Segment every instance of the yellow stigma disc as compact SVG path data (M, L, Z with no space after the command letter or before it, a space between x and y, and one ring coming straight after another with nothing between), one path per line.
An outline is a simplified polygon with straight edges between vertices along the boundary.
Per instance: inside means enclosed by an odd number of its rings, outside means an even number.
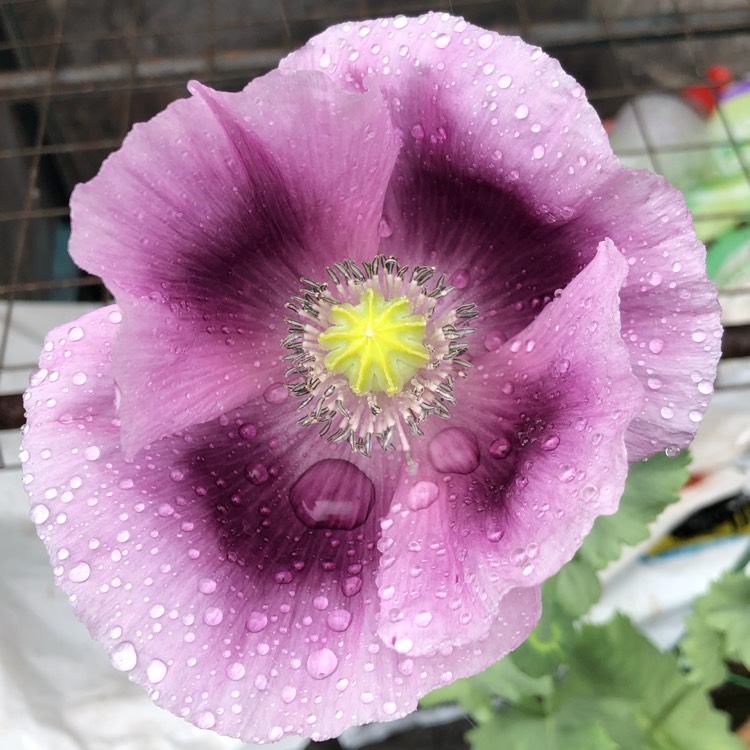
M424 316L415 315L408 299L404 296L386 301L378 291L366 288L356 306L348 303L333 306L329 314L332 325L318 336L318 342L328 353L324 360L327 370L346 376L353 391L358 395L376 392L384 392L391 396L400 392L404 386L431 357L424 345L426 322Z

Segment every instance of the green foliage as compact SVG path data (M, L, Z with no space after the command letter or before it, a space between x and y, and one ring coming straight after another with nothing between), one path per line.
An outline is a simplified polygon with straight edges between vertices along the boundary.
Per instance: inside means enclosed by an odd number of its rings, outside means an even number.
M596 570L601 570L620 556L623 546L635 544L648 538L648 527L666 507L677 500L679 490L688 479L687 467L690 460L689 453L685 451L673 459L663 454L656 454L645 462L633 465L630 469L619 509L616 514L598 518L577 555L579 559L588 563Z
M705 688L711 688L723 681L727 673L724 661L736 661L750 666L750 578L743 572L728 572L712 585L708 592L694 602L693 613L687 622L687 632L680 644L681 653L690 669L690 677L693 682Z
M647 539L649 524L674 500L687 478L688 455L673 458L661 454L631 468L619 511L613 516L599 519L576 557L543 586L543 616L527 642L505 659L475 677L444 688L423 699L423 706L457 700L477 725L467 736L474 750L708 750L741 750L741 744L728 730L725 717L713 709L703 688L723 679L723 657L750 663L750 640L742 637L750 631L750 581L739 573L723 578L696 606L683 652L694 672L686 676L680 669L674 654L660 652L622 615L602 627L578 622L598 599L601 591L597 572L621 555L623 546Z

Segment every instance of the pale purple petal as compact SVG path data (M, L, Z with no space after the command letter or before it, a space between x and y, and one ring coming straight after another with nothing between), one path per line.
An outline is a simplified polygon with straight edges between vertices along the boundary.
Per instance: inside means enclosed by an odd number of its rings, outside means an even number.
M125 323L115 348L115 378L120 390L124 445L130 454L146 443L184 427L207 420L262 393L274 380L284 332L284 304L298 291L300 278L336 259L360 252L370 256L376 252L383 197L398 147L382 98L375 92L363 95L344 92L319 73L276 72L255 80L239 94L216 93L195 83L193 99L178 101L148 123L136 126L119 151L108 159L97 177L77 189L72 200L71 254L80 265L102 277L121 305ZM300 127L300 123L312 119L314 127Z
M32 518L50 554L58 582L93 635L102 642L115 666L146 687L155 702L198 725L247 740L275 740L286 734L333 736L352 724L397 718L413 710L419 697L439 685L483 669L525 639L539 615L540 597L537 589L512 591L500 608L491 632L469 647L426 658L410 657L402 642L397 649L386 647L377 635L377 587L379 518L387 509L400 465L399 458L389 453L355 461L347 447L307 442L308 434L290 428L297 416L289 403L271 405L261 400L206 424L163 439L127 462L120 449L109 351L119 325L117 308L108 308L50 333L34 383L26 398L29 420L23 449ZM342 504L315 505L318 499L364 500L359 517ZM50 404L49 382L55 384L56 402ZM314 527L326 514L331 528Z
M585 270L526 329L496 352L475 360L475 372L456 393L460 404L470 404L447 425L425 423L425 439L415 444L416 473L404 472L387 519L383 523L382 556L378 581L381 603L380 633L386 643L411 642L416 654L432 654L443 648L467 644L488 632L506 595L516 587L537 586L572 557L598 515L615 512L628 472L624 437L631 418L640 410L643 389L631 373L628 354L620 336L618 293L627 273L627 264L612 243L607 240Z
M417 19L398 18L332 27L281 62L284 68L323 70L349 90L380 89L405 140L385 202L383 251L414 262L434 264L459 290L460 297L479 305L478 340L490 352L524 328L592 258L599 243L609 236L632 264L622 295L623 335L638 377L650 394L627 436L631 462L663 449L684 447L694 434L708 401L696 386L712 382L719 354L719 310L715 289L705 277L704 249L697 240L680 194L659 177L626 169L612 155L606 134L578 84L544 53L520 40L485 31L446 14L428 14ZM652 352L662 346L665 355Z

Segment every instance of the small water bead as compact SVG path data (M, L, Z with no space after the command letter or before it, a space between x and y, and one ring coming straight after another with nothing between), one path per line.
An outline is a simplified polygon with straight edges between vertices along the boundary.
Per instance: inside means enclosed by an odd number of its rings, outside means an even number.
M655 338L649 341L648 347L651 352L655 354L659 353L663 350L664 346L664 340L657 338Z
M215 580L208 578L204 578L200 580L198 587L200 592L204 594L212 594L217 589L217 584Z
M480 459L479 449L476 436L467 429L451 427L443 430L432 439L428 447L429 458L436 470L446 473L469 474L476 470L479 465Z
M565 483L568 483L574 480L575 474L575 470L572 466L568 465L563 465L560 469L558 476L561 481Z
M71 341L78 341L82 339L84 335L83 329L78 326L73 326L75 327L70 328L68 332L68 339Z
M244 474L250 483L257 486L265 483L269 478L269 472L263 464L259 463L249 464L245 467Z
M416 123L411 127L410 132L413 138L417 140L422 140L425 136L425 132L424 128L420 123Z
M289 704L293 702L296 697L297 691L295 687L290 685L286 685L288 686L283 687L280 694L282 700L285 704Z
M363 586L363 582L361 578L357 576L351 576L344 579L341 585L342 593L347 597L352 597L359 593Z
M263 397L266 402L270 404L277 405L284 403L288 397L289 391L283 383L274 383L264 392Z
M123 641L117 645L110 655L110 660L115 669L125 672L134 669L137 664L137 653L133 644L128 641Z
M76 372L72 377L72 382L76 385L84 385L87 381L87 375L83 372Z
M691 410L688 415L691 422L698 423L703 420L703 414L696 410Z
M660 411L661 416L665 419L672 419L674 416L674 411L671 407L663 406Z
M97 460L100 456L100 449L96 446L90 446L85 449L84 454L85 458L89 461L93 461Z
M406 502L410 509L417 511L424 509L433 504L439 495L439 488L434 482L428 481L419 481L409 491L406 498Z
M227 666L225 671L228 678L233 681L239 681L244 677L246 673L246 669L244 665L238 662L233 662Z
M341 609L337 609L328 614L326 622L330 629L336 632L343 632L347 630L352 620L352 614L347 610Z
M322 595L314 598L313 605L317 610L322 611L326 609L329 605L329 601L327 597Z
M336 530L350 530L362 525L369 516L375 501L375 486L365 473L348 461L337 459L324 459L315 463L304 472L295 483L290 492L290 504L295 514L303 524L313 529L322 528Z
M463 289L468 286L470 278L469 272L465 269L458 269L450 276L450 284L458 289Z
M492 45L494 40L494 36L490 33L486 32L479 36L477 40L477 45L483 50L487 50Z
M215 715L210 711L201 711L196 717L196 726L202 729L209 729L214 728L216 721Z
M33 523L38 525L46 522L50 515L49 508L43 504L37 504L32 506L30 512L30 518Z
M338 659L334 652L327 648L323 648L314 651L309 654L306 663L306 668L311 677L315 679L324 679L331 675L336 669L338 665Z
M165 678L168 668L166 663L159 659L153 659L148 666L146 672L148 680L153 684L158 684Z
M498 87L501 89L506 89L510 87L512 83L512 76L505 74L498 79Z
M542 443L542 449L549 452L555 450L559 446L560 442L560 438L556 435L552 435L544 440Z
M438 49L444 49L450 44L451 40L451 36L445 33L440 33L435 39L435 44Z
M239 429L239 434L243 439L248 440L254 438L257 434L257 428L252 424L247 423L242 425Z
M529 107L524 104L519 104L514 113L514 114L517 119L524 119L528 117L529 113Z
M712 394L714 388L713 384L707 380L703 380L698 383L697 387L699 392L704 395Z
M545 150L544 146L540 145L536 145L532 151L532 156L535 160L539 160L543 158L545 154Z
M204 623L210 626L215 626L221 623L223 619L223 611L217 607L209 607L204 611L203 618Z
M507 340L507 336L502 331L496 330L490 332L485 336L483 341L485 349L489 352L498 351Z
M489 447L489 451L492 456L497 459L504 459L508 457L512 451L512 445L509 439L505 436L501 436L494 440Z
M82 583L89 579L92 570L87 562L83 561L78 563L69 571L68 576L69 580L76 583Z

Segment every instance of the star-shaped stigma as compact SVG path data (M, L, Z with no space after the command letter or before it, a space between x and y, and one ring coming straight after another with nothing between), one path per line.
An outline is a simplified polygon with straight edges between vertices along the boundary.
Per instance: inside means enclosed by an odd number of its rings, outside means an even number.
M358 305L346 303L333 306L330 311L331 326L318 336L318 343L328 352L324 361L328 370L346 376L353 392L358 395L384 391L389 397L399 393L405 385L431 357L424 344L426 321L424 316L414 315L411 303L404 295L387 301L376 289L369 288L363 291Z

